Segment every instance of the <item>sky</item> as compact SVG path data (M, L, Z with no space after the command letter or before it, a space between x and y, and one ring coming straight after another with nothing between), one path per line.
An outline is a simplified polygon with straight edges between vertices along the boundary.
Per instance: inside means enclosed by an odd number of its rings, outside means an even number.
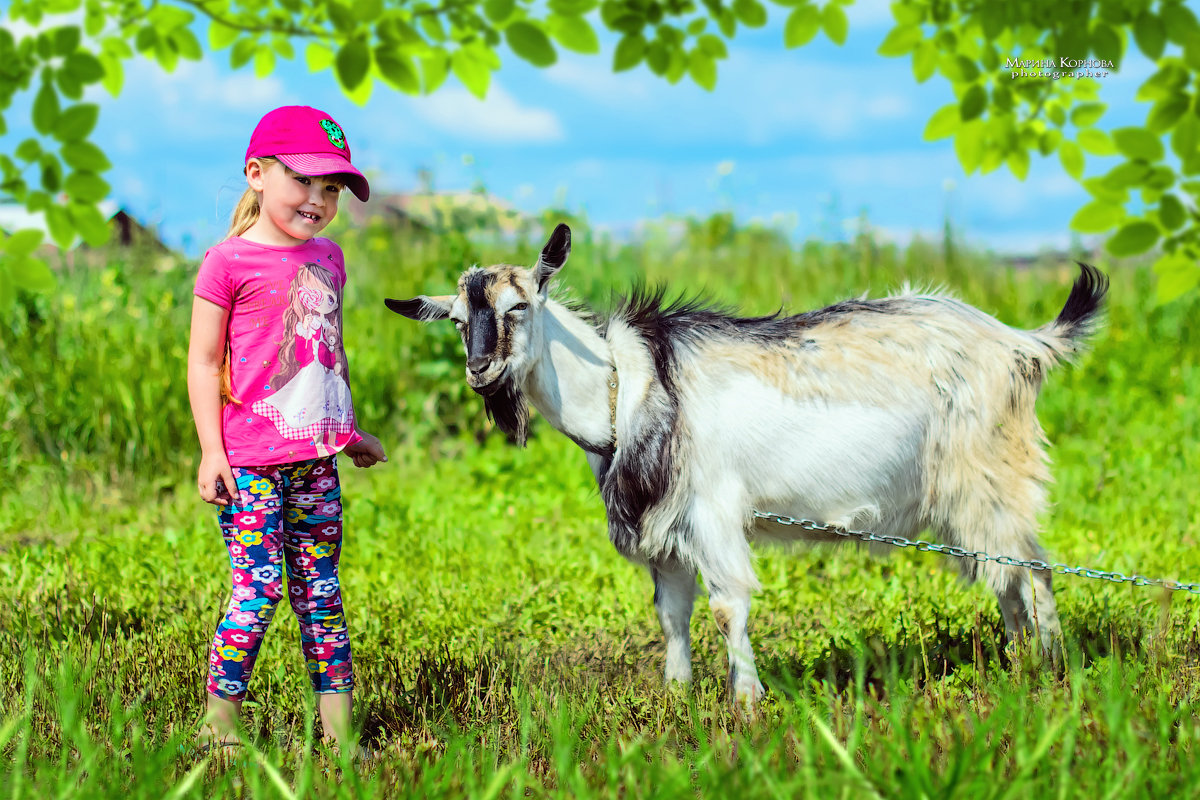
M222 237L244 184L242 159L251 132L261 115L277 105L306 104L328 111L346 131L355 164L369 176L374 196L417 190L420 170L429 170L436 190L466 190L477 184L520 210L535 212L552 205L585 214L592 225L630 236L646 218L731 211L739 220L772 223L796 239L845 237L864 216L878 235L904 243L915 235L939 238L947 215L966 242L999 252L1026 254L1070 245L1069 219L1089 196L1060 166L1057 156L1035 156L1025 182L1002 170L965 177L949 139L925 143L921 135L932 112L954 99L950 83L939 76L917 85L908 58L884 58L875 51L894 23L886 1L859 0L847 9L851 34L841 47L821 35L800 49L784 49L782 30L788 9L774 6L766 28L738 30L712 93L686 79L672 86L642 66L617 74L610 69L616 37L602 34L602 54L587 57L560 50L556 65L539 70L500 47L503 65L482 102L451 78L431 96L411 97L378 83L367 105L358 107L342 94L331 72L309 73L300 55L263 79L229 68L227 49L166 73L149 60L127 61L125 85L117 99L97 88L86 96L102 108L93 139L111 159L112 201L158 229L166 243L194 256ZM1141 124L1149 108L1133 101L1137 88L1155 69L1132 47L1119 70L1103 80L1100 99L1109 105L1102 127ZM28 91L15 100L0 147L9 150L31 131ZM1114 161L1089 158L1088 174L1104 173Z

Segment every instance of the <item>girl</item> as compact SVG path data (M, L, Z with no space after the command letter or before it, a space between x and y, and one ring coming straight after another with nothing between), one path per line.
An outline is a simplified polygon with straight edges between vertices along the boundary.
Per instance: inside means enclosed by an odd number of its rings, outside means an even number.
M356 428L341 332L342 294L346 278L341 249L318 234L335 218L340 191L346 186L365 202L370 194L367 180L352 164L344 132L326 113L307 107L276 108L262 118L251 137L243 169L249 186L235 210L228 237L206 253L196 281L188 364L189 395L202 451L198 482L201 498L219 508L219 521L233 569L233 597L210 647L206 726L200 737L209 744L237 744L236 723L259 647L283 593L283 573L286 569L290 604L299 621L302 646L326 737L343 744L349 735L353 669L338 577L343 513L335 454L344 451L359 468L387 460L378 439Z

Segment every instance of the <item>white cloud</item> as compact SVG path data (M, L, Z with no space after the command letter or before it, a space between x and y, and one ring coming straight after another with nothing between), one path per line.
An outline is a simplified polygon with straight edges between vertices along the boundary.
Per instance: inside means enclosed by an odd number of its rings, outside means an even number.
M412 100L412 108L418 116L439 129L462 139L493 143L498 142L554 142L564 139L562 126L556 114L546 109L521 106L516 99L501 87L493 83L485 99L481 101L464 89L456 87L444 87L432 95Z
M592 58L565 58L544 71L544 77L553 83L608 105L625 108L632 102L640 103L649 99L655 86L651 81L665 83L662 78L652 77L644 69L615 73L611 69L611 60L606 53Z

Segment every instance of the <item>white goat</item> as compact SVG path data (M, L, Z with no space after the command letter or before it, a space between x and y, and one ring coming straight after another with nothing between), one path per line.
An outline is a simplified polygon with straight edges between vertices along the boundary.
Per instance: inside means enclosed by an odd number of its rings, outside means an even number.
M452 319L466 344L467 383L481 396L498 426L525 442L529 400L551 424L585 449L606 506L611 540L621 555L649 566L655 583L655 605L666 640L666 680L691 680L689 626L698 571L707 589L711 611L727 642L732 696L751 711L762 692L747 631L751 593L758 589L748 539L796 536L792 528L754 519L752 508L911 538L929 526L945 543L1025 559L1043 557L1035 532L1049 474L1034 403L1046 370L1075 353L1095 322L1108 284L1105 275L1086 264L1056 320L1033 331L1015 330L949 295L902 293L878 300L851 300L796 316L737 317L691 302L663 303L663 292L634 291L606 320L592 319L550 298L547 286L570 254L570 231L559 224L532 270L508 265L469 269L459 280L457 295L385 301L396 312L416 320ZM1061 631L1048 573L965 560L960 565L969 579L983 579L996 594L1008 634L1016 639L1037 630L1043 647L1054 649Z

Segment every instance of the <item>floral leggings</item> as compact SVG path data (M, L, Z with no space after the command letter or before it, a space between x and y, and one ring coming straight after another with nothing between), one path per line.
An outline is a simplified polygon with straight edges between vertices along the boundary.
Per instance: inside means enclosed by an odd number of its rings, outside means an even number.
M299 623L302 648L312 684L316 692L347 692L353 687L352 660L338 577L342 532L341 492L335 457L329 456L299 463L260 467L233 467L239 495L237 504L220 508L220 525L230 557L233 576L233 596L225 616L217 628L210 651L208 692L233 701L243 699L262 640L283 595L282 564L286 566L289 600Z

